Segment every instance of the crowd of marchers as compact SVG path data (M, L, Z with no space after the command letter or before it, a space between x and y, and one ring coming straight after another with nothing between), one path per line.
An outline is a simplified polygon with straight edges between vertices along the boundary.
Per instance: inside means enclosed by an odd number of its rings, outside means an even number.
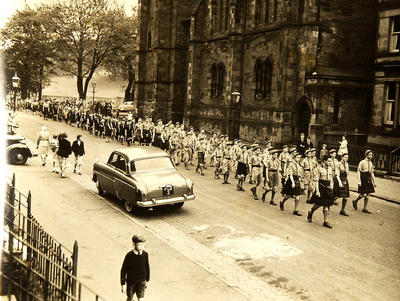
M168 152L176 167L182 163L186 169L196 165L195 171L204 176L206 168L214 169L212 174L215 179L223 178L222 184L230 184L229 178L234 176L237 191L241 192L245 191L243 185L248 181L253 198L258 201L260 192L263 203L269 194L269 204L273 206L279 205L280 210L284 211L287 200L294 199L293 215L302 216L297 207L302 196L311 207L307 214L307 220L311 223L314 212L322 207L324 227L333 228L327 219L332 205L339 205L336 200L341 199L340 215L349 216L346 210L347 201L350 196L348 176L349 172L347 142L345 136L338 144L338 149L328 149L324 144L318 154L310 139L302 133L296 143L278 148L272 146L272 142L267 139L264 148L256 141L250 145L238 139L231 140L228 136L214 133L209 137L202 128L196 133L192 126L186 127L178 122L174 123L171 120L165 123L160 119L153 123L151 115L143 118L132 112L123 118L112 117L109 111L86 106L84 102L47 100L41 103L35 108L25 108L42 115L44 119L53 119L79 128L103 139L107 142L114 140L129 146L144 145L158 147ZM352 201L353 208L357 210L358 201L364 198L363 213L370 214L368 207L369 194L375 192L376 185L372 160L373 154L371 150L365 150L365 158L358 164L358 197ZM274 203L279 192L284 196L278 203ZM63 159L58 159L59 165L63 167ZM75 164L81 165L82 161L76 159Z

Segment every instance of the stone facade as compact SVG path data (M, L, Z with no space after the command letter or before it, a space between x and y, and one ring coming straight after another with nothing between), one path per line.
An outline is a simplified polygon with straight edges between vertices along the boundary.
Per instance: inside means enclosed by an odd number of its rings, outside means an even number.
M376 23L376 0L231 0L167 1L141 0L139 4L140 21L138 67L139 65L138 91L135 95L140 111L165 120L171 119L193 125L197 131L201 126L207 131L228 134L232 139L237 137L249 141L270 139L277 144L290 142L301 132L306 132L315 140L329 141L331 136L336 138L338 134L359 135L366 138L372 94L371 84L373 77L374 44L370 41L375 37ZM222 82L222 93L214 94L212 64L224 67ZM257 77L256 72L258 64L269 62L272 72ZM240 100L237 104L232 97L232 92L240 92ZM149 30L151 35L152 48L148 48Z
M400 147L400 98L399 94L400 90L400 44L395 43L397 39L396 28L400 27L400 4L398 1L390 0L385 1L381 0L379 5L378 22L376 45L377 50L376 55L376 63L373 104L371 110L371 121L370 134L368 138L369 143L388 145L394 147Z

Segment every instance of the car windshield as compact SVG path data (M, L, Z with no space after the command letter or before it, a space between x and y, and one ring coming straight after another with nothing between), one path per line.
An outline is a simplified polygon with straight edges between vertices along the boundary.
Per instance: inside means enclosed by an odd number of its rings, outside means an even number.
M153 158L143 159L135 161L131 161L131 171L134 172L134 171L139 172L151 171L161 169L169 169L174 168L170 158L168 157L155 157L157 158Z

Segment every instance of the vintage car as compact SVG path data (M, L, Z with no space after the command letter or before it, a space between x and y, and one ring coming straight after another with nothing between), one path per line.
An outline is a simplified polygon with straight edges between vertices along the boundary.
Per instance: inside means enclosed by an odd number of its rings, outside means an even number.
M152 146L146 146L144 147L135 147L115 150L111 154L107 163L96 162L93 167L93 181L97 184L98 193L103 196L105 192L114 195L123 202L125 210L130 213L139 207L153 207L163 205L172 205L178 208L182 207L185 201L193 200L195 197L193 189L194 183L189 179L179 174L167 153Z
M6 151L8 163L12 164L21 165L25 164L28 158L32 157L33 155L30 149L27 145L27 141L23 136L17 135L6 135Z
M129 112L133 113L134 109L134 106L133 101L124 101L119 107L118 105L117 112L117 117L125 117Z

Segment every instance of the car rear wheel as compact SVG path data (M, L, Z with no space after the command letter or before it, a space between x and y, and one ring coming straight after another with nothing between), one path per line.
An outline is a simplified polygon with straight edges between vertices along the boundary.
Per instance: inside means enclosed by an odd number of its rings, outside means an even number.
M134 210L134 205L133 203L126 200L122 201L124 202L124 208L127 213L132 213Z
M173 204L174 207L177 208L181 208L184 204L184 202L181 202Z
M10 160L12 164L20 165L24 165L26 162L28 158L28 157L25 151L19 150L15 150L17 151L13 151L10 155Z
M104 191L101 186L99 182L99 180L97 180L96 184L98 192L98 193L100 196L104 196Z

